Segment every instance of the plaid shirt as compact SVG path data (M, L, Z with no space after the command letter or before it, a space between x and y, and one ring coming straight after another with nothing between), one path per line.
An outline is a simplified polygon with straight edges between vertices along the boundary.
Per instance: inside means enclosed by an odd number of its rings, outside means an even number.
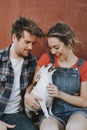
M5 49L0 51L0 116L2 115L8 101L12 90L14 78L14 74L11 62L9 56L9 52L10 46ZM20 79L20 87L22 100L21 104L23 105L23 99L25 91L25 90L32 82L36 66L36 58L31 54L26 58L24 58L24 62L22 68Z

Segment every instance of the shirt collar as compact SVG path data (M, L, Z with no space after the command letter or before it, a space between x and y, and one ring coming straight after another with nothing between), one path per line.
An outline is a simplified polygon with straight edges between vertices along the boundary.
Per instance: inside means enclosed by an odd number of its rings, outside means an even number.
M0 51L1 55L0 54L0 58L2 61L6 61L9 60L9 52L11 45L9 46L3 50Z
M8 46L8 47L3 50L1 50L1 54L2 53L4 54L0 55L0 59L3 61L7 61L8 60L9 62L9 52L11 45ZM36 57L31 54L29 56L24 58L25 64L27 64L27 63L37 59Z

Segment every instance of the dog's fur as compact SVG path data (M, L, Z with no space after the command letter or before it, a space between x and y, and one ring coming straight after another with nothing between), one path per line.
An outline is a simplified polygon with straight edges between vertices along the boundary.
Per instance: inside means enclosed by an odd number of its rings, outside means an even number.
M49 95L47 89L47 85L50 83L52 83L52 74L53 74L55 70L52 64L51 63L47 65L43 65L40 69L40 70L36 76L37 79L39 76L39 79L31 92L33 94L41 98L42 100L41 102L40 100L40 105L43 112L45 116L45 117L49 117L51 113L52 99L52 97L49 97ZM30 106L25 103L25 109L27 113L30 111L37 111L33 109L30 107ZM48 111L47 109L48 106Z

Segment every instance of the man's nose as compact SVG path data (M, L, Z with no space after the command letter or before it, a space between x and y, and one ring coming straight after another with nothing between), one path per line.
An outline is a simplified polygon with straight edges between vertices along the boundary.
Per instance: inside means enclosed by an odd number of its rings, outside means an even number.
M31 43L28 45L28 49L31 50L32 50L32 43Z

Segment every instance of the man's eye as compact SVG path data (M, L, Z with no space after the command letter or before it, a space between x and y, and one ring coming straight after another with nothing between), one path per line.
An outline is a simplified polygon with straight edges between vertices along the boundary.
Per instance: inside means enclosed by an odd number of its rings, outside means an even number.
M33 42L32 45L36 44L36 42Z
M29 41L25 41L26 45L27 44L31 43Z
M58 50L60 48L58 47L54 49Z

